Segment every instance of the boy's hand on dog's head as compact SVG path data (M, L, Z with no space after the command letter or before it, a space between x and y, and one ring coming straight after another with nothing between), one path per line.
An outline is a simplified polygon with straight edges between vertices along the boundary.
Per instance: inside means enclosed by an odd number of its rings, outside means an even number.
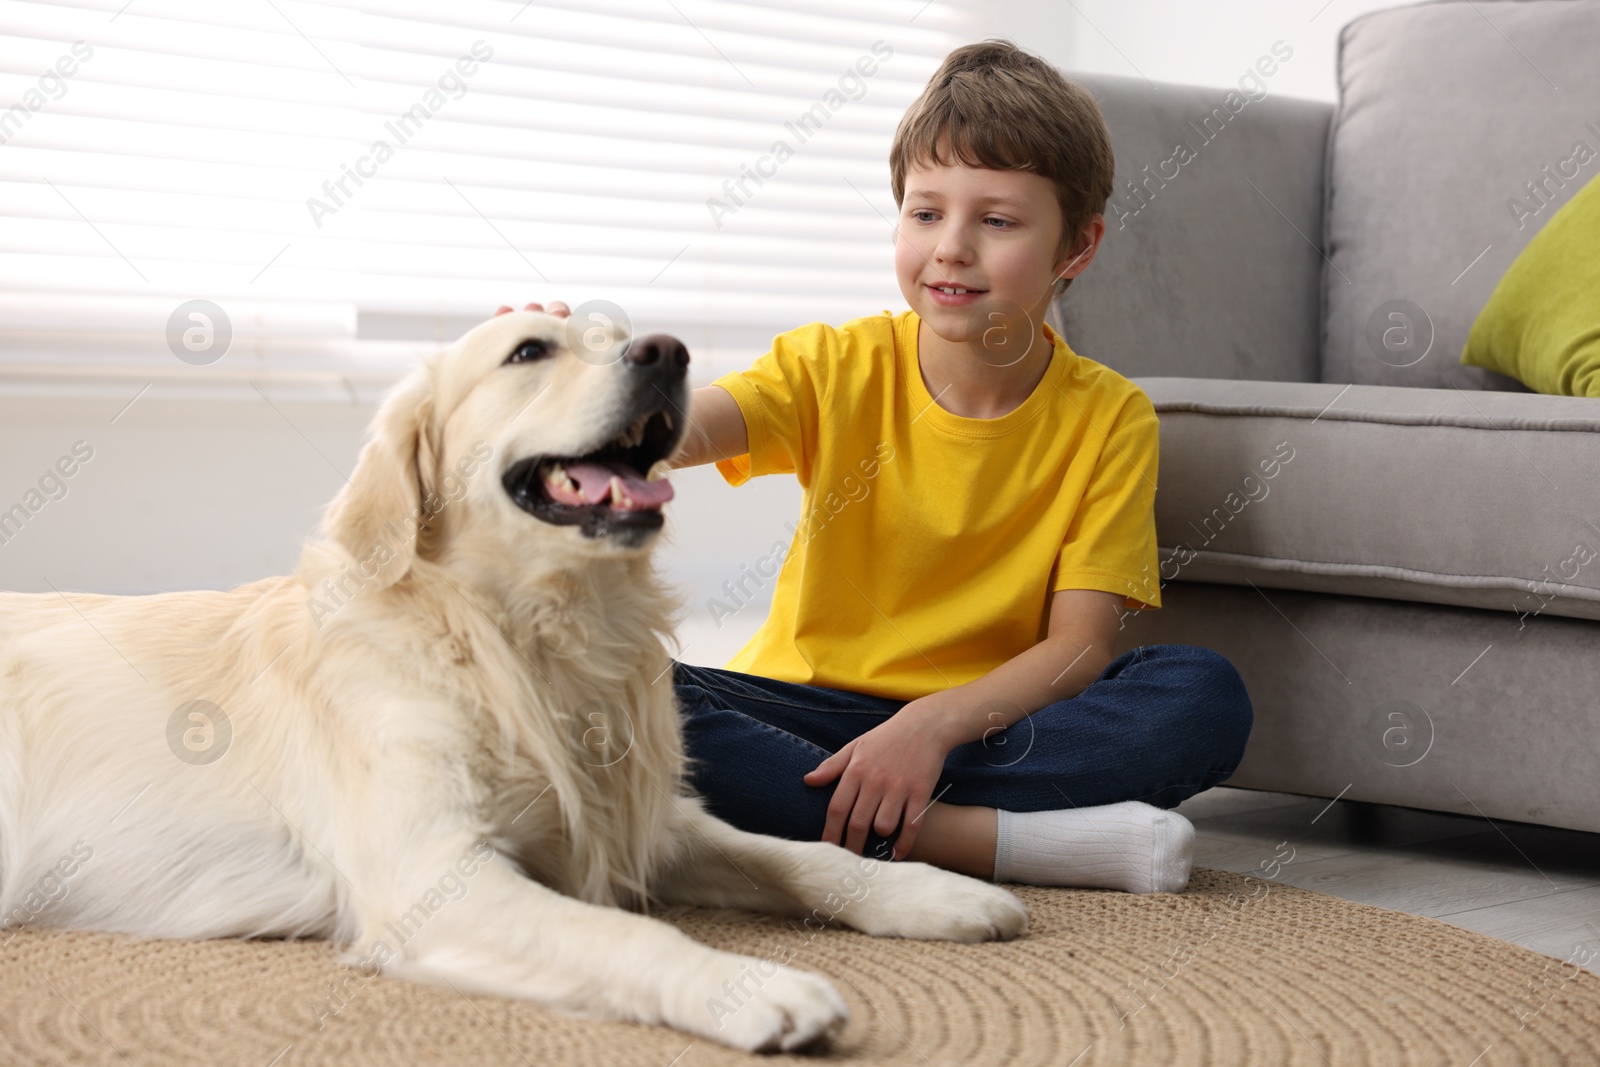
M570 309L564 302L552 300L548 313L563 317L570 317ZM522 310L529 311L545 311L541 303L528 303ZM503 305L494 312L496 316L512 312L514 309L510 306Z

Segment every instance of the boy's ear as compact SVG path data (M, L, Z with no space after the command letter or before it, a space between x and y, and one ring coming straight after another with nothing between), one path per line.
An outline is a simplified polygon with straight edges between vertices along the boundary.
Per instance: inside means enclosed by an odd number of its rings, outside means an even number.
M1106 229L1104 215L1095 212L1080 232L1078 242L1068 250L1056 267L1056 277L1060 279L1069 279L1075 277L1086 269L1092 261L1097 251Z

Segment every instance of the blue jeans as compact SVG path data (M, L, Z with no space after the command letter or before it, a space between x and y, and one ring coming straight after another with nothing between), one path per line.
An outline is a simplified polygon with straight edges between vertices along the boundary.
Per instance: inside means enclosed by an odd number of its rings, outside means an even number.
M984 739L959 745L949 754L933 794L941 803L995 807L1018 812L1096 806L1134 799L1167 809L1231 776L1241 760L1253 721L1253 710L1241 677L1226 657L1203 647L1173 644L1139 646L1120 655L1080 694L1044 707ZM831 754L888 719L907 702L674 661L674 683L684 730L690 782L713 814L741 829L795 840L820 841L838 778L823 786L808 785L801 778ZM887 838L870 829L863 854L888 861L899 827Z

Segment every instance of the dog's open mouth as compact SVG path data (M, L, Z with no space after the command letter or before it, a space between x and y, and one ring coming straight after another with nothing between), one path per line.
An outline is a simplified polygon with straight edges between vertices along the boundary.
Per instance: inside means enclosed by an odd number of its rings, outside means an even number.
M590 537L601 537L618 528L659 528L664 520L659 508L673 497L672 485L665 478L649 479L650 468L671 454L681 428L670 412L660 409L642 414L599 449L580 456L536 456L521 460L509 467L501 481L517 506L546 522L565 525L576 524Z

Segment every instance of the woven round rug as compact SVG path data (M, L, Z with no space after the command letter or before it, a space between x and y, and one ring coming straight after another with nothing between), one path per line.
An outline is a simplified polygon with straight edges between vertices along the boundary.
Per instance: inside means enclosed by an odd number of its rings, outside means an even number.
M576 1019L529 1004L363 975L336 963L334 949L320 942L143 941L116 935L23 928L0 933L0 1062L7 1064L242 1064L265 1067L323 1064L503 1064L679 1067L775 1060L915 1065L1030 1064L1079 1067L1094 1065L1531 1065L1600 1063L1600 977L1571 963L1436 921L1239 875L1197 869L1185 893L1145 895L1010 885L1032 912L1029 932L1014 941L965 944L875 938L837 926L809 931L797 921L736 910L675 908L657 914L702 942L828 975L849 1006L850 1023L827 1051L759 1058L667 1028Z

